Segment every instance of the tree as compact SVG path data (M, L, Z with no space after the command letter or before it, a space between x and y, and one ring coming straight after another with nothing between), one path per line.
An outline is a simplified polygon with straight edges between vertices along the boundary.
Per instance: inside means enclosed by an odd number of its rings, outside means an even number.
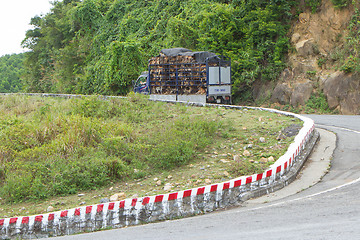
M11 55L7 55L0 57L0 92L5 93L13 93L21 91L23 84L21 78L22 73L23 75L23 68L24 54L13 54Z

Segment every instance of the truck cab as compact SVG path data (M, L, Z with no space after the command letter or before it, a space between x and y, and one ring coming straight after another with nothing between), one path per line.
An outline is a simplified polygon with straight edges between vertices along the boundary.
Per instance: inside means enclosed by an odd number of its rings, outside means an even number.
M135 93L148 94L149 94L148 81L148 72L142 72L140 76L136 79L138 80L133 81L133 90Z

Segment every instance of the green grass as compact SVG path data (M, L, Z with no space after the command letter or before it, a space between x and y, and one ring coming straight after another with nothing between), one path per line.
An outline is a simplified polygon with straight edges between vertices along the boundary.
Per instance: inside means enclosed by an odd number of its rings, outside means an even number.
M263 111L226 109L209 107L200 108L183 105L148 101L145 96L129 94L128 99L112 99L104 101L96 97L77 99L46 98L22 96L0 96L0 160L0 175L1 181L0 190L1 204L0 215L6 216L20 214L8 210L25 207L28 213L44 212L44 204L54 205L56 209L74 207L84 200L88 204L98 203L100 197L112 195L109 186L115 186L114 190L126 192L128 197L134 195L139 196L159 194L166 182L172 182L173 190L177 191L202 185L207 181L218 182L244 174L251 174L265 170L272 162L264 164L259 162L260 158L273 156L275 160L283 154L293 139L276 140L279 130L291 124L302 124L297 119ZM253 144L249 156L243 156L244 147ZM86 196L80 199L75 196L80 192L85 192ZM161 180L163 184L156 186L154 178ZM239 163L232 160L236 154L240 159ZM266 137L266 143L259 142L260 137Z

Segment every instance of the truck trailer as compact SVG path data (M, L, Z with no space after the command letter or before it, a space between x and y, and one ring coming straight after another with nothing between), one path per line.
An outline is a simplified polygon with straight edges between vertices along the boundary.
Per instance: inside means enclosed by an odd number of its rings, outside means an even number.
M137 80L133 82L134 86L134 92L148 94L152 100L163 100L208 103L216 103L231 104L231 61L228 57L205 51L199 52L194 52L188 49L182 48L175 48L171 49L163 49L158 56L151 58L148 65L148 71L141 74Z

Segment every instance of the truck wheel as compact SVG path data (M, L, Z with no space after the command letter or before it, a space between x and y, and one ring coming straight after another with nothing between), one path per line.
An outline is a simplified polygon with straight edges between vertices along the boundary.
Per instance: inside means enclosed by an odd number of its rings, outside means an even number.
M223 104L227 105L229 101L225 100L224 97L220 97L221 101L221 104Z

